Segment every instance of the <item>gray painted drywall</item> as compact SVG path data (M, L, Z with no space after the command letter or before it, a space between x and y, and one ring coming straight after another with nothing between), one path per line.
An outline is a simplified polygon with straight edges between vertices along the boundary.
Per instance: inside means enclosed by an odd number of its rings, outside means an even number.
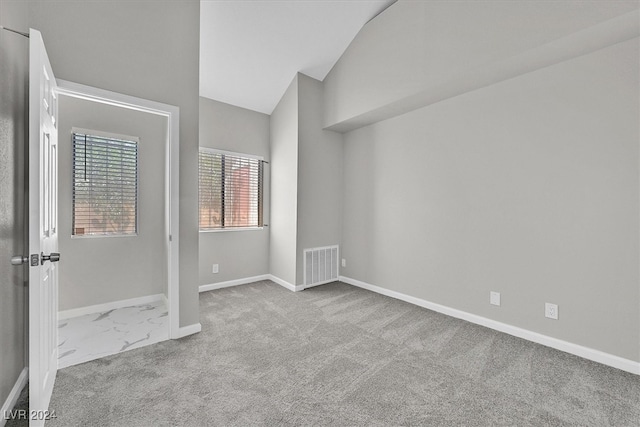
M199 247L199 284L203 285L269 274L269 229L266 227L260 230L200 232ZM270 117L264 114L201 97L200 102L200 146L253 155L261 156L269 162L269 127ZM266 164L264 178L264 200L263 213L265 223L269 224L269 175L270 167ZM219 274L212 273L212 264L219 264Z
M635 361L640 361L639 220L639 133L638 38L360 129L345 134L345 171L343 254L348 263L342 275ZM544 302L559 303L559 321L544 318ZM502 307L489 305L490 290L502 292Z
M165 160L167 119L160 116L83 100L62 96L59 102L59 206L59 249L64 258L59 270L59 311L162 293L167 294L166 266L166 252L157 248L164 248L164 210ZM114 237L72 237L72 146L71 135L73 127L139 138L138 149L138 236Z
M4 404L26 363L27 307L26 267L12 266L9 262L11 256L25 254L25 175L24 158L26 150L28 62L29 42L25 37L0 29L0 369L0 405ZM12 1L0 1L0 25L24 32L28 32L27 8L25 3Z
M562 1L549 2L529 1L507 2L483 1L406 1L400 0L366 24L325 79L325 126L344 131L388 117L495 82L497 73L505 74L502 79L518 75L518 70L524 68L534 69L546 66L568 52L567 46L552 44L561 38L638 9L638 1L602 1L584 2ZM577 42L581 48L593 47L592 34L584 34L585 40ZM611 30L605 30L602 34L612 31L621 24L614 23ZM536 49L548 44L548 50L543 52ZM631 16L627 22L637 22L637 17Z
M298 76L295 76L292 82L274 110L270 119L270 134L271 182L270 189L271 197L270 222L269 226L270 234L270 273L279 278L291 284L295 284L296 280L298 186Z
M28 2L30 25L41 31L56 77L75 82L180 107L180 220L179 233L180 326L198 323L198 273L197 178L199 99L199 0L170 0L159 2L139 0L126 1L106 0L97 2L32 0Z
M323 87L321 82L303 74L298 73L298 178L297 239L296 284L304 284L303 257L303 249L333 245L339 245L341 241L343 164L343 135L332 131L322 130Z

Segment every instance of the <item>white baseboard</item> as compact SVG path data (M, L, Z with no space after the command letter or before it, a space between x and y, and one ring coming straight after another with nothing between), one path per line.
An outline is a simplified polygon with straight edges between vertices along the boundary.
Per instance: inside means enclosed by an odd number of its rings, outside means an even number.
M230 287L252 283L264 280L270 280L282 286L291 291L296 292L301 291L309 287L331 282L325 282L306 287L303 285L294 285L278 277L271 274L266 274L262 275L256 276L209 284L199 286L199 292L203 292Z
M270 280L270 275L268 274L244 278L227 281L214 283L199 286L199 292L203 292L235 286L247 284L263 280Z
M162 301L167 302L166 296L163 294L154 294L156 295L151 295L123 300L116 301L73 309L61 311L58 314L59 320L62 320L89 314L99 313L115 309L139 305L148 304L153 302Z
M179 333L177 338L181 338L190 335L195 334L201 332L202 328L201 323L197 323L195 324L194 324L179 328Z
M303 290L319 286L330 283L338 281L340 279L329 279L331 280L327 280L319 282L309 285L299 285Z
M301 291L305 289L304 285L294 285L278 277L271 274L267 275L269 276L268 279L282 286L291 291L296 292Z
M524 329L442 305L387 289L341 275L339 281L410 303L453 317L457 318L530 341L590 360L635 374L640 376L640 363L604 352Z
M2 406L0 414L0 427L3 427L7 422L6 416L14 407L19 397L22 390L28 382L28 368L24 367L5 401Z
M161 299L163 302L165 306L165 307L169 308L169 301L166 295L164 294L159 294L161 295Z

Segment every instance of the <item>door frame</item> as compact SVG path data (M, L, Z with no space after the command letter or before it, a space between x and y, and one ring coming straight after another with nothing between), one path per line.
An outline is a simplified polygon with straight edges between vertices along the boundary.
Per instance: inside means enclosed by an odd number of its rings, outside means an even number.
M72 97L161 116L167 119L165 155L165 235L167 246L167 257L166 261L168 286L169 339L176 339L181 337L179 323L179 107L101 89L68 81L57 79L59 95Z

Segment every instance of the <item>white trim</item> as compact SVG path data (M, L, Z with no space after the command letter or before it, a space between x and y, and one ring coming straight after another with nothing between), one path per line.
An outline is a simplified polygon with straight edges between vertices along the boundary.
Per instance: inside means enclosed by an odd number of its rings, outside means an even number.
M159 301L164 301L166 305L166 296L163 294L155 294L146 296L133 298L124 300L115 301L107 303L99 304L61 311L58 314L58 319L63 320L89 314L94 314L116 309L147 304Z
M203 292L246 284L257 282L258 281L267 280L271 279L269 274L262 275L244 278L226 281L203 285L199 285L199 293Z
M77 235L71 235L70 238L74 240L77 239L86 239L107 238L109 239L114 238L136 238L139 236L137 232L134 234L99 234Z
M335 282L340 280L340 276L337 277L339 278L327 280L309 285L300 285L298 286L302 286L304 290L318 286L319 286L330 283Z
M212 148L200 146L198 151L203 151L216 154L227 155L237 157L243 157L251 159L260 161L264 161L264 157L262 156L248 154L229 151Z
M199 229L200 234L201 233L213 233L228 232L251 231L256 231L263 230L264 226L262 227L233 227L214 229Z
M58 93L64 95L86 100L98 102L105 104L164 116L168 116L179 111L178 107L154 101L115 92L68 81L60 79L56 79L58 86Z
M189 325L184 327L180 327L178 332L178 336L174 338L180 338L194 334L201 332L202 327L200 322L195 324Z
M296 292L301 291L305 289L304 285L294 285L278 277L271 274L269 274L269 280L270 280L282 286L291 291Z
M199 292L203 292L230 287L251 283L263 280L270 280L280 285L293 292L298 292L308 288L303 285L294 285L278 277L271 274L262 275L238 279L228 281L209 284L199 286ZM331 280L331 281L315 284L311 287L335 281L336 280Z
M10 392L2 406L0 414L0 427L3 427L6 423L8 421L6 416L14 407L19 397L21 392L26 385L28 381L28 368L24 367Z
M543 345L631 373L640 375L640 362L634 361L552 337L476 315L394 291L340 275L339 280L345 283L413 304L453 317L460 319Z
M169 301L166 295L164 294L160 294L161 296L162 301L167 309L169 306Z
M58 79L58 94L158 115L162 116L167 118L167 132L165 164L165 231L167 259L166 264L168 283L169 338L178 338L180 334L179 319L179 189L179 155L180 151L179 130L179 107L145 99Z

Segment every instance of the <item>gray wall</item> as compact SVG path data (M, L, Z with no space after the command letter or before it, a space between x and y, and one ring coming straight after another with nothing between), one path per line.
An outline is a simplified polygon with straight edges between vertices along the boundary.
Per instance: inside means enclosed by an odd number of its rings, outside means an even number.
M199 103L199 0L170 0L159 2L139 0L126 1L108 0L96 2L31 0L29 4L30 25L42 32L54 72L58 78L178 106L180 110L180 266L179 270L180 288L180 326L198 323L198 264L197 189L197 172Z
M164 202L166 134L167 121L164 117L63 96L59 100L59 171L59 247L65 262L60 265L59 310L64 310L168 292L165 269L167 255L164 249ZM104 132L139 138L138 151L138 236L72 238L72 144L71 137L72 127Z
M291 284L295 284L296 279L298 185L298 76L296 76L272 113L270 122L271 194L271 221L269 225L270 235L270 273Z
M257 113L201 97L200 146L266 156L270 161L267 171L271 177L270 192L265 195L265 211L270 211L269 227L259 231L251 231L200 233L200 284L214 283L269 273L294 285L303 283L303 249L341 243L342 182L342 135L335 132L322 130L323 87L322 83L305 75L298 73L285 93L271 116ZM220 263L220 274L211 273L212 263ZM270 149L270 154L262 154Z
M322 130L323 87L321 82L299 72L298 77L298 166L297 239L296 284L304 284L303 257L303 249L341 244L343 163L343 135L332 131Z
M366 24L325 79L326 99L324 125L334 125L351 119L357 121L365 120L367 114L404 99L411 101L412 96L422 92L426 98L442 98L462 84L473 85L475 78L485 70L512 59L522 52L531 51L540 46L638 8L638 1L520 1L504 2L465 0L459 1L410 1L400 0ZM391 110L378 113L389 118L395 113Z
M25 176L24 160L26 144L28 64L28 38L0 29L0 405L4 404L19 375L26 364L27 309L26 267L11 266L9 260L14 255L25 254ZM28 32L27 10L26 3L2 0L0 4L0 25L24 32Z
M269 229L266 227L261 230L228 231L214 232L200 232L199 247L199 284L203 285L262 275L269 273ZM201 97L200 102L200 146L260 156L269 162L269 127L270 117L264 114ZM269 225L269 164L264 168L264 222ZM212 274L212 264L219 264L219 273Z
M343 255L347 260L345 276L639 362L640 300L638 263L639 257L639 133L638 38L596 52L347 133L345 137L345 174ZM559 321L544 318L544 302L559 303ZM502 307L489 306L489 290L502 292Z

